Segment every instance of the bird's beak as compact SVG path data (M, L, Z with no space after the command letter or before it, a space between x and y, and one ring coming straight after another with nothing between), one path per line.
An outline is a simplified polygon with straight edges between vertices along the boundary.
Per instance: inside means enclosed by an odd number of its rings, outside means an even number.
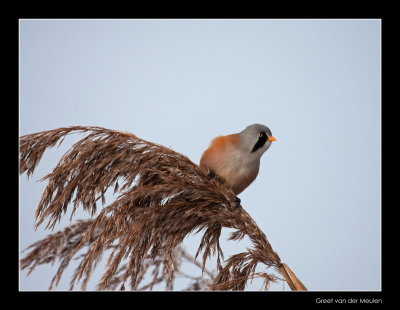
M276 141L276 138L272 136L271 135L268 139L268 141Z

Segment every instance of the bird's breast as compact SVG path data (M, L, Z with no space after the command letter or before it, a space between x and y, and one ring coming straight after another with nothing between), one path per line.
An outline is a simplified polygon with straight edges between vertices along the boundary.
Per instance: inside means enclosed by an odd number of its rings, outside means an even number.
M232 188L236 195L241 192L254 181L258 173L259 169L260 160L258 155L245 152L237 147L236 138L235 134L230 136L226 136L218 137L212 141L211 145L203 154L200 162L200 166L211 170L218 175Z
M253 159L247 156L242 156L242 154L234 154L234 152L231 156L227 156L225 164L221 166L220 170L217 174L221 175L233 189L236 195L243 191L246 188L253 182L257 175L259 170L259 159Z

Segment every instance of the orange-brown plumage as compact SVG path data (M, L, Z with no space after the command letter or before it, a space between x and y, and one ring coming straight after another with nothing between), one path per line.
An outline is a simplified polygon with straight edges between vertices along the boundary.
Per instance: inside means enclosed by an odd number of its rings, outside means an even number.
M223 136L218 136L212 140L209 147L202 155L200 162L200 166L211 171L221 177L229 187L233 190L236 195L240 193L252 183L258 174L260 162L260 158L274 140L269 129L263 125L255 124L247 127L246 129L239 133Z
M212 140L209 147L203 154L200 161L200 166L209 168L212 170L209 166L216 166L220 161L224 159L224 156L228 150L229 146L236 146L238 143L238 134L232 134L225 136L218 136Z

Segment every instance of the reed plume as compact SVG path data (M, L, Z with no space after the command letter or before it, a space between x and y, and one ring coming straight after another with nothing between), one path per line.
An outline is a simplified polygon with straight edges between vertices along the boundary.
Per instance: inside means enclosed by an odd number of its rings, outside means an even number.
M73 133L86 133L85 137L78 141L61 159L53 171L40 180L49 180L35 213L37 227L47 220L46 228L54 229L55 225L66 212L69 205L72 205L71 220L77 208L81 207L92 216L97 215L94 219L78 222L30 246L32 250L20 261L21 269L29 268L29 273L39 264L54 262L57 257L62 261L50 286L57 284L63 271L70 261L82 248L87 247L87 251L80 257L81 261L71 281L71 290L77 282L82 280L81 288L85 289L92 271L105 251L111 250L104 273L98 285L97 289L125 289L127 283L132 290L149 288L140 284L150 265L154 267L154 282L165 280L167 289L172 289L174 277L179 270L180 261L191 256L184 251L181 244L185 237L192 233L203 233L196 255L192 262L197 263L196 258L202 254L200 266L204 272L206 263L212 254L217 257L216 275L209 273L209 280L198 279L194 288L205 288L213 290L243 290L249 280L255 277L263 277L266 290L271 281L276 281L279 277L265 272L256 272L256 266L261 263L284 277L291 289L306 289L273 250L265 235L239 203L234 193L215 175L193 163L189 158L168 148L139 138L132 134L98 127L72 126L20 136L20 174L32 175L46 149L62 142L66 135ZM229 240L239 240L248 236L253 246L245 252L234 255L225 260L219 242L222 228L234 229ZM105 193L110 187L118 196L114 201L97 212L99 199L105 205Z

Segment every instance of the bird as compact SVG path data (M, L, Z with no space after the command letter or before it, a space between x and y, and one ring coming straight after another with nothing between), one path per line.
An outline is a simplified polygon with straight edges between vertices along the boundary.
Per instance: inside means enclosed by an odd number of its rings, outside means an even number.
M221 135L214 138L207 149L203 153L200 160L200 167L205 169L221 178L224 184L233 190L236 196L244 191L255 179L258 175L260 163L260 158L276 139L272 134L270 129L266 126L261 124L253 124L248 126L240 132L228 135ZM236 199L240 202L239 198Z

